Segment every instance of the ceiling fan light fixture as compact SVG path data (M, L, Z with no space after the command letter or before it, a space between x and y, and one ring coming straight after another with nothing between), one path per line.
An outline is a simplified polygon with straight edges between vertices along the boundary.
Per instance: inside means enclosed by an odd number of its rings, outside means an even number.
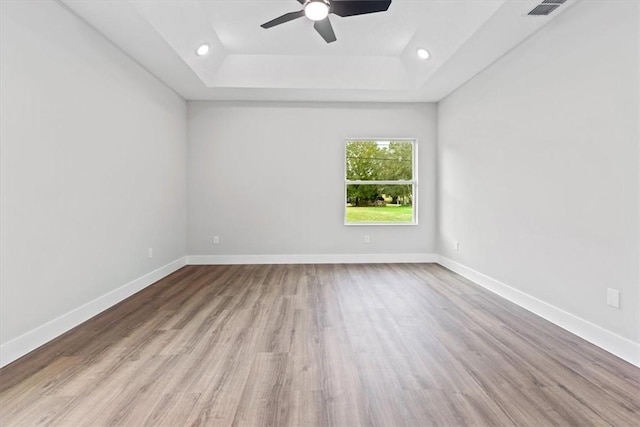
M331 43L337 40L328 15L333 14L342 17L347 17L387 11L390 5L392 0L296 0L303 5L303 9L286 13L261 25L262 28L267 29L304 17L314 21L313 27L318 34L323 38L326 43Z
M304 12L307 18L314 21L320 21L324 19L328 16L329 11L329 7L324 1L320 0L311 1L306 4L304 8Z
M418 57L423 60L425 60L429 58L430 56L430 54L426 49L422 48L418 48L416 52Z
M199 56L203 56L209 53L210 49L210 47L209 45L205 43L206 44L201 44L196 50L196 54Z

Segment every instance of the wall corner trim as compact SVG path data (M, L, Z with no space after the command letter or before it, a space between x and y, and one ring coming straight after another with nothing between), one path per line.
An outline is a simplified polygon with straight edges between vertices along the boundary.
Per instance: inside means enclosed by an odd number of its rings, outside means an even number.
M192 265L220 265L243 264L331 264L362 263L436 263L438 259L438 254L420 253L411 253L409 254L295 254L285 255L281 254L269 255L195 255L187 256L187 264Z
M0 367L5 366L93 317L181 268L186 265L186 257L182 257L163 266L103 295L52 320L5 343L0 346Z
M636 366L640 367L640 344L623 337L581 318L514 288L508 285L450 259L440 255L437 262L444 267L468 279L482 287L506 299L556 325L593 344Z

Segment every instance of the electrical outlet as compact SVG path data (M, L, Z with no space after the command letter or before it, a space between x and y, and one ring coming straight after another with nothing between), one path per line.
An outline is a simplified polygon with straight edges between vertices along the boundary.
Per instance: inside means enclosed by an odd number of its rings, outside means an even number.
M371 242L370 236L369 235L365 235L364 238L364 243L366 244L370 244Z
M608 305L616 308L620 308L620 294L619 290L608 288L607 291L607 303Z
M153 257L153 248L148 248L148 259L154 258Z
M214 236L213 239L213 243L214 245L218 245L220 243L219 238L219 236Z
M459 251L459 240L458 242L457 240L453 242L453 246L455 251Z

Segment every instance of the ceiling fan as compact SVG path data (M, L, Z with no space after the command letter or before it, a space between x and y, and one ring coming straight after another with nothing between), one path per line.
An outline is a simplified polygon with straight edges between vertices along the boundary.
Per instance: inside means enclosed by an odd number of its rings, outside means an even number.
M261 27L267 29L290 21L305 16L314 22L314 28L328 44L337 40L328 16L331 13L343 17L373 13L386 11L391 4L391 0L296 0L303 5L303 10L288 13L272 20L261 25Z

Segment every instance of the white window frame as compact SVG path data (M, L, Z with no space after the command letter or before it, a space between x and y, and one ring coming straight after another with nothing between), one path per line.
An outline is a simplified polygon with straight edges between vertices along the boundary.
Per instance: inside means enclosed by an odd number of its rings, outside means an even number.
M349 138L345 140L343 153L344 163L344 195L343 193L344 216L343 220L345 226L413 226L418 225L418 138ZM377 141L412 142L412 180L394 180L390 181L384 180L377 181L371 180L347 180L347 146L349 142L357 142L360 141ZM412 222L397 223L387 222L369 222L347 223L347 189L348 185L412 185L412 209L413 217Z

